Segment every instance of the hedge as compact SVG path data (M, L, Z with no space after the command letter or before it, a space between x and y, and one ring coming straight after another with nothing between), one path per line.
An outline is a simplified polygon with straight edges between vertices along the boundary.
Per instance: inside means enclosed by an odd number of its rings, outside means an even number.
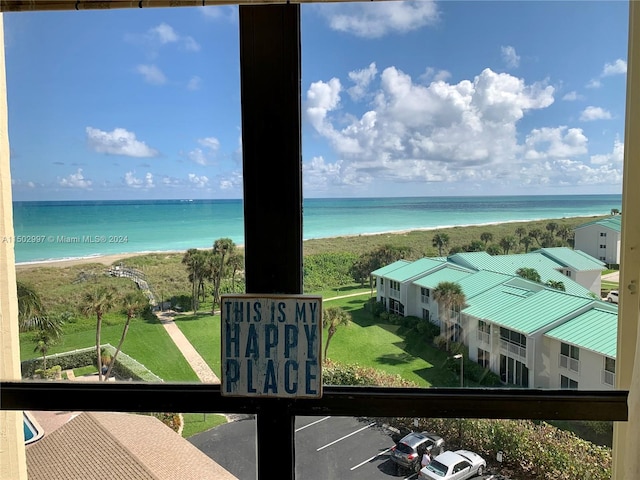
M130 379L138 381L163 382L161 378L149 371L146 367L124 353L120 351L112 371L116 375L121 378ZM96 365L96 351L95 347L90 347L48 356L47 361L49 365L59 365L62 370L67 370L82 367L89 365ZM21 366L23 378L29 378L33 376L37 370L42 369L42 358L33 358L22 362ZM112 357L115 352L115 347L109 344L105 344L100 348L108 351Z

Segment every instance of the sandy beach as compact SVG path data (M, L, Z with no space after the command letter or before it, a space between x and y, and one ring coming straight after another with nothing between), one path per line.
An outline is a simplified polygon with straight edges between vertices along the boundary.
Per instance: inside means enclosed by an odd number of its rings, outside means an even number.
M124 253L120 254L117 254L79 258L47 261L22 263L16 264L16 270L24 270L32 268L49 267L56 267L61 268L91 263L101 263L107 266L111 265L116 261L129 258L149 254L147 253ZM162 252L168 254L179 253L181 252Z

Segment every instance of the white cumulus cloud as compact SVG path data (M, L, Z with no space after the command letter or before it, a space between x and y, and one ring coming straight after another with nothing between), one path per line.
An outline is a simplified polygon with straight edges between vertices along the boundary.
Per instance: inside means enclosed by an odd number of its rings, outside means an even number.
M618 59L611 63L607 63L604 67L601 76L608 76L626 74L627 70L627 62L622 59Z
M71 174L66 177L59 179L58 184L62 187L68 188L89 189L91 188L92 182L91 180L85 178L83 173L83 169L79 168L76 172Z
M195 174L189 172L188 176L188 180L190 183L198 188L203 188L207 186L209 182L209 178L203 175L199 176Z
M501 46L501 53L503 61L508 68L517 68L520 64L520 56L516 52L515 48L512 46Z
M139 178L135 176L135 172L130 171L125 173L123 180L125 184L129 187L136 188L152 188L155 186L154 181L153 174L149 172L145 174L144 178Z
M91 127L86 127L87 140L90 148L99 153L118 155L142 158L145 157L154 157L158 155L158 151L147 146L145 142L137 140L135 133L130 132L123 128L116 128L110 132L105 131Z
M317 4L316 9L328 22L331 29L365 38L377 38L394 33L404 33L415 30L424 26L435 24L439 18L436 2L431 0L423 0L421 1L378 2L363 5L358 3L346 4Z
M135 71L144 78L145 82L154 85L162 85L167 83L167 79L163 72L155 65L149 65L141 64L136 67Z
M600 107L588 106L581 112L580 117L580 121L590 121L611 119L612 117L611 113L604 109Z

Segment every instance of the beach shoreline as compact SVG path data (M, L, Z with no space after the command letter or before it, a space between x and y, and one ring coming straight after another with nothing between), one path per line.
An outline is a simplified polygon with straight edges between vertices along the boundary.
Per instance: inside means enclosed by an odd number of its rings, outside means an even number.
M160 251L151 251L129 252L110 254L100 254L82 257L42 260L15 263L16 270L24 270L33 268L50 267L55 267L62 268L93 263L100 263L106 266L109 266L120 260L125 260L129 258L146 255L156 254L163 255L183 254L186 250L164 250ZM548 221L568 219L585 219L586 222L598 216L578 216L576 217L546 218L523 220L512 220L460 225L453 225L405 229L380 232L361 233L344 235L338 235L326 237L304 239L303 242L313 241L328 240L339 238L392 235L404 235L414 232L425 232L439 230L447 230L457 228L491 226L504 224L525 223L540 221ZM242 249L245 245L237 245L237 248Z

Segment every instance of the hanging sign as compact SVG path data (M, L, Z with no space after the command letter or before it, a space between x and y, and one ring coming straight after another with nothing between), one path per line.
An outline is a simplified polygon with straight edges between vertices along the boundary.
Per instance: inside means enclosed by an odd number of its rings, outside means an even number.
M221 394L229 396L298 397L318 398L322 396L321 350L322 320L322 298L318 296L296 295L223 295L221 299L221 323L222 363Z

